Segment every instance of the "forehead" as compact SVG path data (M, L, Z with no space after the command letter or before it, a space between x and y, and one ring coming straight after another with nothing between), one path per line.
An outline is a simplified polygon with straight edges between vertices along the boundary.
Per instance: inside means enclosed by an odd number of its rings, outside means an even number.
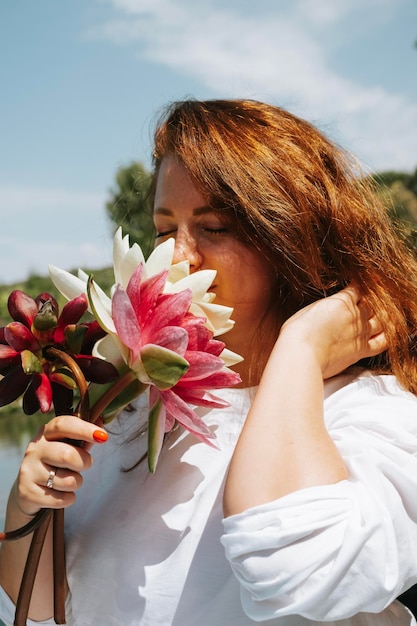
M154 209L165 208L175 208L175 206L184 204L197 206L208 206L208 198L203 195L191 178L184 166L174 156L165 156L161 162L157 178L155 192Z

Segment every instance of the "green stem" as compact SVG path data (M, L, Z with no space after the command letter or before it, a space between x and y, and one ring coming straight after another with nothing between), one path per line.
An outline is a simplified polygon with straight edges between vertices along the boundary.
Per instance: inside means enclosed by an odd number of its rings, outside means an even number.
M92 423L96 423L102 413L111 402L137 378L131 370L129 370L114 382L111 386L96 402L91 408L90 413L90 420ZM143 383L143 390L146 390L147 385Z

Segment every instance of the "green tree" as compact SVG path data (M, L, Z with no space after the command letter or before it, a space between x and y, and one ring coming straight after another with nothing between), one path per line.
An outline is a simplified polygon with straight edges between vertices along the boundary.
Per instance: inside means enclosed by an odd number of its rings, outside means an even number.
M140 162L132 162L127 166L119 168L115 176L116 188L110 190L110 197L106 204L106 213L114 224L114 233L120 225L124 234L129 234L131 243L139 243L146 258L153 248L154 230L152 218L152 210L149 199L149 194L151 175Z
M378 186L380 196L384 203L391 217L396 225L405 235L412 246L417 250L417 168L414 173L410 173L391 171L380 172L373 177Z

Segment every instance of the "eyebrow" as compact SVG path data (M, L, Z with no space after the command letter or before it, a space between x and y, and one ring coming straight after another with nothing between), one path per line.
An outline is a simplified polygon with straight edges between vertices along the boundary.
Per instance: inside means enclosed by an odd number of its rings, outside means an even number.
M212 207L208 206L196 207L193 211L193 216L198 216L210 213L215 213L216 211ZM162 207L158 207L153 210L154 215L159 215L172 216L175 212L167 208Z

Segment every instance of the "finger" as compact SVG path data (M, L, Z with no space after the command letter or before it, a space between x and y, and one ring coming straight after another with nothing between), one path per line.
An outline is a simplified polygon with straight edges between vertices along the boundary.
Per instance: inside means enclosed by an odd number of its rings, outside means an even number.
M372 337L379 334L383 332L383 327L378 317L374 316L368 319L368 325L370 336Z
M370 352L369 356L375 356L385 351L388 347L388 343L384 332L381 332L374 335L369 339L368 344Z
M46 466L65 468L79 472L90 468L92 464L92 458L88 451L81 447L75 446L67 441L50 441L43 439L38 442L29 442L25 456L28 462L27 464L32 470L40 463ZM38 482L42 480L42 477L37 477Z
M49 472L47 467L45 467L45 479L42 486L44 486L46 490L52 490L70 493L77 491L82 486L83 480L81 474L65 469L56 468L50 467Z
M82 476L64 472L62 476L55 477L53 481L52 487L47 487L49 476L50 478L50 470L45 468L35 476L27 476L33 473L29 471L23 464L20 469L18 480L16 481L14 491L17 504L19 509L28 515L32 515L37 512L40 508L65 508L73 504L76 498L75 492L82 483ZM71 481L74 488L71 490ZM59 473L63 470L59 470L55 473Z
M346 293L350 298L353 303L357 305L362 301L363 295L361 290L358 284L354 279L339 293Z
M68 439L75 441L82 441L88 444L103 443L107 440L108 436L106 431L102 428L96 425L82 420L76 416L69 415L54 418L44 426L43 435L48 441L58 441Z

